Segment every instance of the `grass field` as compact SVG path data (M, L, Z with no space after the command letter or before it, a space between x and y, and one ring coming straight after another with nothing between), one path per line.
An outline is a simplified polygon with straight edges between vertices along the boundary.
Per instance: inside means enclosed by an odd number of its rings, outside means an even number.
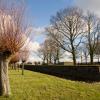
M8 98L0 97L0 100L100 100L100 83L90 83L80 82L72 81L55 77L53 76L43 74L35 72L27 71L25 71L25 75L23 76L21 75L21 71L17 72L19 71L10 70L9 72L10 80L12 95Z

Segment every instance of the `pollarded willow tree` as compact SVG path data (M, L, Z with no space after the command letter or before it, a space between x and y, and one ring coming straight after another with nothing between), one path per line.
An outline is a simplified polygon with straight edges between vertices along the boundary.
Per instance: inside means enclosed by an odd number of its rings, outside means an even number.
M16 66L19 65L15 63L18 63L20 60L20 56L18 51L16 54L12 56L10 60L10 64L9 64L11 68L12 66L12 69L16 69L20 66Z
M24 75L24 64L27 60L29 57L29 52L28 48L23 48L20 52L19 54L20 58L20 59L22 62L22 75Z
M25 20L24 22L25 15L24 17L24 12L25 10L22 4L21 5L19 4L23 2L18 1L16 2L12 0L0 0L0 95L2 95L9 96L10 94L10 87L8 73L8 65L10 60L12 56L13 55L20 50L23 46L27 38L28 34L28 32L26 32L27 24Z
M82 16L83 18L82 10L80 8L76 7L72 7L70 8L66 8L57 12L56 16L53 16L51 19L51 25L48 29L48 32L52 37L53 38L56 40L60 47L64 49L66 51L72 54L73 60L73 64L76 65L76 58L77 50L82 40L82 35L84 32L83 33L84 22ZM62 40L56 37L56 36L60 36L62 39Z

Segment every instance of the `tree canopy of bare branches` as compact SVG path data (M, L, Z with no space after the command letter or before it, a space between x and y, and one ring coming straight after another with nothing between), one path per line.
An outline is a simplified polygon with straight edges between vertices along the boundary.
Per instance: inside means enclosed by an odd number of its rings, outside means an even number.
M96 48L97 48L100 37L100 18L97 17L97 16L90 12L87 12L86 16L84 17L86 26L85 40L85 43L87 46L90 58L90 63L93 64L93 61Z
M54 39L50 37L48 37L42 45L41 43L41 47L38 51L38 55L42 58L43 62L43 63L50 64L58 64L60 60L63 56L63 51L58 45Z
M48 29L47 28L48 34L49 32L53 39L54 38L56 40L60 47L64 49L66 51L70 52L72 54L73 58L73 63L75 66L76 62L76 57L77 49L80 44L82 40L83 29L84 25L82 18L83 17L82 12L82 10L76 7L72 7L70 8L66 8L57 12L56 16L53 16L51 19L51 25ZM60 37L61 37L60 41L59 38L55 37L58 35Z

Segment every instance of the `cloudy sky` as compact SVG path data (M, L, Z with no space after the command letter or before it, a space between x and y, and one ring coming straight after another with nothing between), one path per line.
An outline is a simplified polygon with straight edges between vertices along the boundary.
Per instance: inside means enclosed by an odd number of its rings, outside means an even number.
M32 27L31 41L30 46L31 50L36 51L38 50L39 46L39 44L43 42L45 39L45 32L44 28L48 25L49 25L50 21L49 21L51 16L55 15L57 11L66 7L74 6L78 6L84 10L85 11L89 10L99 15L100 15L100 0L26 0L27 8L29 12L28 13L29 22L31 23L33 28ZM33 60L39 59L40 58L36 57L37 56L33 54L30 59L34 59Z

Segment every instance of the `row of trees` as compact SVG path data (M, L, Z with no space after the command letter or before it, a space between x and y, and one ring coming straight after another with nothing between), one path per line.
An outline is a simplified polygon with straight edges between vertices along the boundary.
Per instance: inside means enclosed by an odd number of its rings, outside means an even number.
M22 75L24 75L24 63L28 60L29 56L29 52L30 53L28 49L29 48L25 49L27 48L24 48L22 49L13 55L10 60L10 67L13 69L18 69L19 71L20 65L21 63L22 65Z
M57 50L61 50L61 48L65 51L66 51L72 55L73 63L75 65L77 64L76 59L80 52L81 50L82 54L84 53L86 61L87 59L88 55L90 59L90 63L93 64L94 55L96 54L96 51L100 41L100 18L93 13L92 13L88 11L85 14L80 8L76 7L69 7L71 8L66 8L57 12L55 16L52 16L50 22L52 23L46 28L47 34L48 32L47 39L42 47L42 55L47 54L48 54L48 47L45 47L48 45L52 47L49 49L49 53L52 48L55 52L56 48ZM51 58L51 54L54 56L56 55L52 52L51 53L49 57ZM50 63L51 61L51 59L50 61L49 59ZM45 54L44 52L45 49ZM44 55L43 57L45 57Z
M41 43L41 46L39 47L41 47L38 51L38 55L41 59L42 57L43 63L44 65L45 63L48 64L55 64L59 63L59 61L63 56L64 51L59 47L57 43L53 38L49 37L48 37L42 45Z

